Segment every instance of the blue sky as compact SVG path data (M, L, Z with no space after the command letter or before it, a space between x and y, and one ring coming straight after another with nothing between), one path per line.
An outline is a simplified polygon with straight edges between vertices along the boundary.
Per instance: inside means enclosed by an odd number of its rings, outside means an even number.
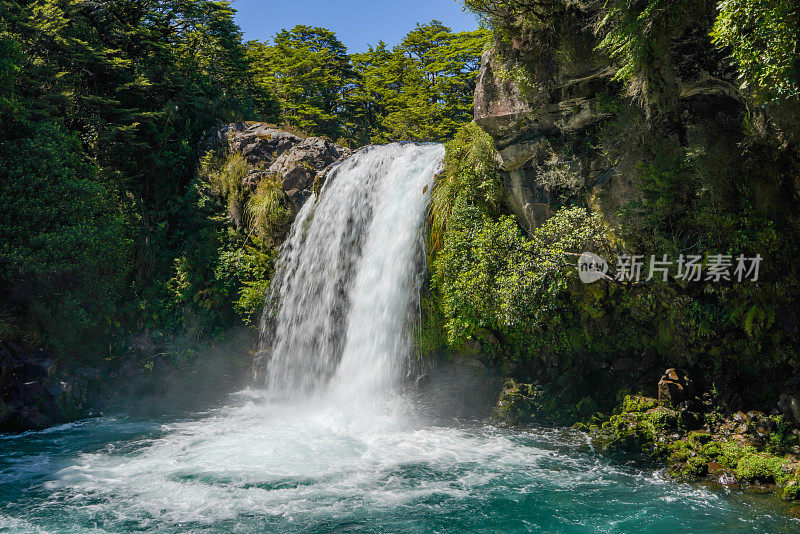
M455 31L474 30L479 26L473 14L462 11L462 2L454 0L403 0L398 2L383 0L233 0L233 5L237 10L237 22L244 32L246 40L257 39L269 39L282 29L291 28L298 24L326 27L334 31L351 52L362 52L382 39L390 45L398 44L409 30L414 28L417 22L423 23L435 19L441 20Z

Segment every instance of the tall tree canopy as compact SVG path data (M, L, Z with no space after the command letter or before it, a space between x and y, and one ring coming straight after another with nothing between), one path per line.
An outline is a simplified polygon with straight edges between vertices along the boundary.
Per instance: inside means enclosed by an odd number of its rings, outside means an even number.
M346 94L355 76L346 48L332 31L323 28L298 25L291 30L285 30L277 34L272 45L254 41L247 44L248 54L254 64L254 78L259 85L272 91L278 96L284 121L300 129L337 139L346 133Z
M348 55L346 49L331 31L323 28L300 26L280 32L272 43L248 42L248 54L254 65L254 80L280 97L283 121L295 127L353 144L399 140L442 140L452 137L459 126L471 120L474 85L481 54L489 38L488 30L454 33L439 21L435 20L411 30L400 45L390 49L383 41L363 53Z

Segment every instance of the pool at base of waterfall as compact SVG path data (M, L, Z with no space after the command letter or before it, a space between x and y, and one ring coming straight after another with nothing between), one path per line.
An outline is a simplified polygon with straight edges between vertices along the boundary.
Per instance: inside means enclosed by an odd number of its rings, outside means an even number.
M127 416L108 416L16 436L0 436L0 532L252 532L301 533L624 532L799 532L800 520L791 516L789 507L772 498L738 492L719 491L666 479L656 471L615 464L593 453L583 434L570 431L501 429L478 422L436 423L406 414L419 413L399 398L380 410L364 412L332 406L323 400L280 405L246 391L233 397L228 405L201 414L144 419Z

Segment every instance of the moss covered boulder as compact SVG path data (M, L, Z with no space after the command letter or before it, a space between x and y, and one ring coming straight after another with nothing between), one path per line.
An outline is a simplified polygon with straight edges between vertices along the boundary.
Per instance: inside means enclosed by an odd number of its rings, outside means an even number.
M508 379L505 383L497 402L492 412L493 419L497 422L508 425L522 425L535 423L546 399L542 388L534 384L519 383L512 379Z
M656 399L629 395L624 398L622 405L616 413L598 427L593 427L593 443L603 454L633 456L648 460L662 459L668 455L666 444L670 438L677 438L679 432L683 426L680 412L663 406L658 406Z

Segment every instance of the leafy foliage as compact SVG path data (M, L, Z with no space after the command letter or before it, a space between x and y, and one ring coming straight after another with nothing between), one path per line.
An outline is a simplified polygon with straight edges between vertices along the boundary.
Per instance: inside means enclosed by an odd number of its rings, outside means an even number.
M448 143L442 173L436 177L432 193L430 208L431 232L431 245L434 250L440 249L448 221L459 198L470 203L475 204L490 212L496 212L502 202L503 191L496 168L493 140L474 123L470 123L461 129L453 140Z
M678 90L675 84L674 62L670 54L671 40L680 35L688 25L701 23L705 15L706 2L702 0L681 0L677 2L668 2L664 0L649 0L642 2L634 2L627 0L610 0L604 3L598 30L602 38L598 46L618 62L620 66L615 78L627 81L633 94L658 112L663 113L674 108Z
M255 41L248 43L248 54L252 61L255 77L259 85L267 88L279 97L282 120L305 131L310 131L336 139L345 134L346 122L345 114L346 92L353 82L355 74L345 47L333 32L324 28L299 25L290 30L283 30L274 37L274 44L270 45Z
M500 215L502 191L493 162L491 146L485 134L476 125L469 125L449 144L444 174L438 179L433 200L433 228L441 234L442 246L434 259L432 281L441 298L441 308L447 320L446 326L448 342L459 345L486 330L518 349L531 332L557 323L556 316L568 297L567 289L576 277L574 255L609 238L598 216L590 216L584 208L564 208L527 238L513 217Z
M398 140L442 140L451 137L460 125L471 120L473 95L480 56L489 37L486 30L456 33L436 20L412 30L399 45L391 49L383 42L363 53L348 55L345 47L331 31L320 27L297 26L276 35L273 43L251 42L247 45L257 83L278 95L282 110L281 117L287 124L350 144L376 143Z
M750 86L756 94L765 100L800 96L800 6L790 0L727 0L719 3L719 14L713 26L712 35L715 43L729 49L740 70L744 87Z
M247 202L246 209L250 231L255 233L260 237L273 243L278 244L277 236L285 232L292 219L292 213L288 206L288 198L279 180L274 177L269 177L261 180Z

